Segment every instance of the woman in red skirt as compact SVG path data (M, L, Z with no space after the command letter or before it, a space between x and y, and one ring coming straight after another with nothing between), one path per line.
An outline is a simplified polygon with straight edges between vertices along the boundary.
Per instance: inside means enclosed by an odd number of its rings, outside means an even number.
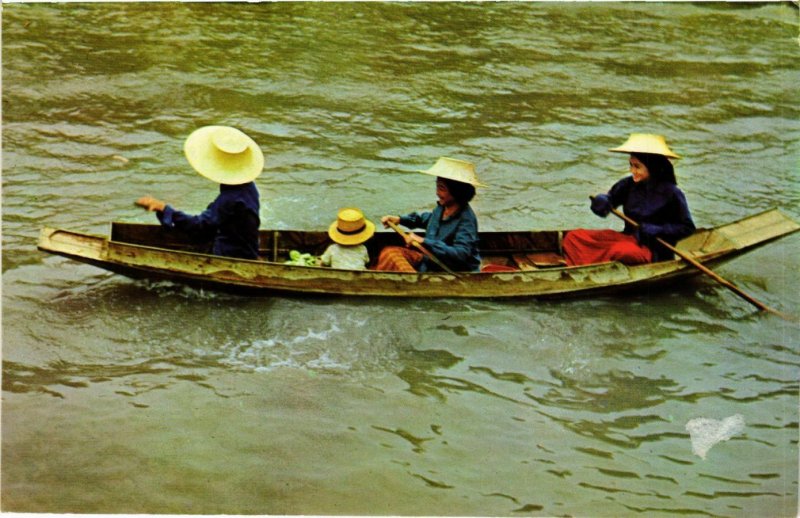
M614 261L632 265L674 259L673 253L657 242L656 238L660 238L674 246L677 241L692 234L696 230L684 194L677 186L674 170L669 158L680 158L668 148L663 137L659 135L633 133L622 146L609 150L615 152L629 153L630 175L615 183L608 193L596 196L592 201L591 211L604 218L612 209L622 205L625 214L639 224L638 229L626 223L623 231L577 229L566 234L563 244L564 253L567 264L571 266Z

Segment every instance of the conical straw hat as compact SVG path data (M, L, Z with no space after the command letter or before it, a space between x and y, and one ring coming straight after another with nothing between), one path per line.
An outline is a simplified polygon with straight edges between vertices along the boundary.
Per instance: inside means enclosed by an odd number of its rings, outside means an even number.
M434 166L427 170L420 170L417 172L470 184L477 187L485 187L485 185L479 182L478 178L475 171L475 166L470 162L452 158L442 157L437 160Z
M618 147L609 149L609 151L627 153L645 153L662 155L671 158L681 158L669 149L663 136L654 134L632 133L625 143Z
M194 131L187 139L184 145L184 153L191 166L201 175L217 183L229 185L238 185L252 181L261 174L264 164L264 157L262 151L252 139L240 130L227 126L205 126Z
M342 245L358 245L368 240L374 233L375 229L375 225L370 221L365 218L361 210L356 208L345 208L339 210L336 220L329 226L328 233L330 238L335 242Z

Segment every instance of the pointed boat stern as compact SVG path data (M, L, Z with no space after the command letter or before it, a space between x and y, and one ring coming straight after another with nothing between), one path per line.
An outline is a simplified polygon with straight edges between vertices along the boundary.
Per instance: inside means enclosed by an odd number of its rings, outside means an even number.
M40 232L37 248L41 251L47 252L72 258L81 261L103 261L107 251L107 241L105 237L84 234L55 228L43 227Z
M715 257L722 254L727 258L731 256L736 256L800 230L800 225L778 209L771 209L719 227L699 231L678 243L677 248L692 254L698 259Z

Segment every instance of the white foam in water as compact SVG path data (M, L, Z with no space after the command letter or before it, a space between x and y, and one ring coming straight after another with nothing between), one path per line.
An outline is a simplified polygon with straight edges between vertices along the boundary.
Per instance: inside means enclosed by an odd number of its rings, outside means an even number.
M344 370L349 370L349 365L334 360L329 356L328 352L324 352L316 359L308 361L307 366L312 369Z
M686 424L685 429L689 432L692 443L692 451L703 459L705 459L707 453L713 446L722 441L726 441L743 431L745 425L744 416L737 414L726 418L721 421L709 418L696 418L691 420Z
M339 327L335 324L332 324L330 329L318 332L316 332L309 328L306 334L297 336L292 339L291 343L296 344L305 342L309 340L315 340L324 341L328 340L331 334L341 331Z
M300 334L292 336L293 332L283 333L291 336L280 336L238 343L230 343L223 345L226 350L223 363L234 366L254 370L258 372L268 372L282 368L298 368L348 370L350 365L335 360L329 353L327 349L332 338L341 333L342 329L335 322L330 322L328 329L316 330L308 327Z
M214 300L224 297L221 293L205 290L166 280L160 281L156 281L145 279L134 282L144 287L146 290L156 292L160 297L177 295L189 299Z

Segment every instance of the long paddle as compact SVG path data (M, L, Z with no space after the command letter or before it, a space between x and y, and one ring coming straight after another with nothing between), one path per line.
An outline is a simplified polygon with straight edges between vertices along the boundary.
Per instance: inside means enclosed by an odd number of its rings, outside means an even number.
M788 320L795 320L783 313L769 307L754 298L740 289L731 282L723 278L684 252L683 252L662 239L656 237L656 241L705 274L709 276L756 307L761 310L770 312ZM611 212L628 223L635 228L639 228L639 224L618 210L612 207ZM594 200L594 196L589 197Z
M421 252L446 272L456 276L456 277L460 277L461 275L453 271L449 268L442 262L431 252L418 242L412 241L411 243ZM391 221L387 221L388 225L399 234L405 238L406 234L401 228Z

